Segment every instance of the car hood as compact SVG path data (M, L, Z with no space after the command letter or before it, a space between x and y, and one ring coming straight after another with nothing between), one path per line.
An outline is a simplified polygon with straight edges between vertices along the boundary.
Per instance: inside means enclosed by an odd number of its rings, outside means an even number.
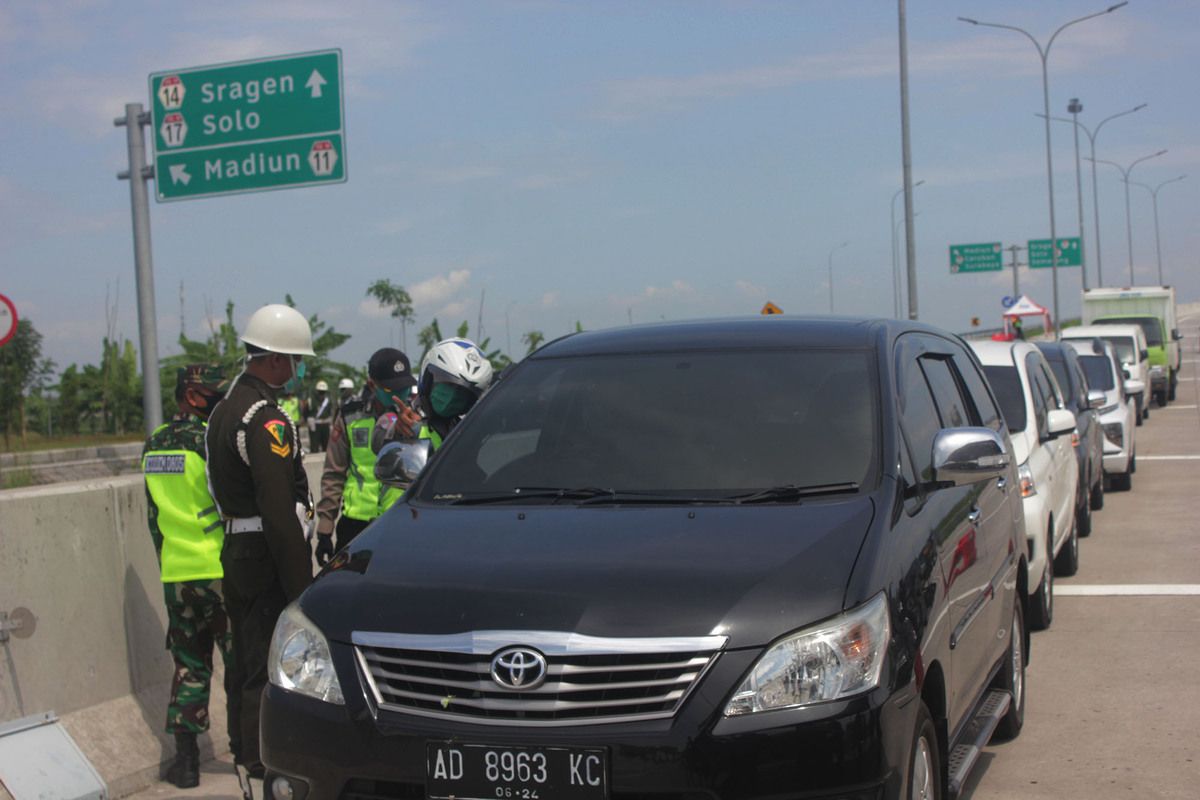
M505 507L471 508L396 506L356 539L301 597L301 609L333 641L349 642L353 632L444 634L486 630L567 631L602 637L642 637L728 635L730 648L762 645L784 633L841 612L851 571L874 515L874 504L868 496L790 504L746 507Z

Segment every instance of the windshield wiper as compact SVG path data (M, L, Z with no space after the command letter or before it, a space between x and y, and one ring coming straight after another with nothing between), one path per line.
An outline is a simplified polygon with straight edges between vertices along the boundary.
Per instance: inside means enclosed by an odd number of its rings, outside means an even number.
M633 504L637 503L671 505L716 504L726 504L732 501L728 498L717 496L698 496L674 494L661 492L644 492L633 490L612 490L606 495L599 495L579 501L579 505L596 505L604 503L621 504Z
M728 499L739 504L750 504L768 502L780 502L797 501L805 497L853 492L858 490L859 484L855 482L841 482L828 484L805 486L794 484L788 484L767 488L744 494L730 496Z
M568 488L560 487L516 487L502 492L455 494L446 493L435 496L434 500L447 500L454 505L468 505L498 503L535 499L548 499L556 502L560 500L586 500L598 497L606 497L614 493L614 490L595 487Z

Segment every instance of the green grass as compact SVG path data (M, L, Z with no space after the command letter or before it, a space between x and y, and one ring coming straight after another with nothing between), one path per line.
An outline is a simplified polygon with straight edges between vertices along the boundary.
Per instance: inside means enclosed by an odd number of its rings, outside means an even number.
M0 475L0 489L5 489L20 488L30 486L34 484L32 469L26 468L13 470L13 471L6 474Z
M119 444L131 442L141 442L145 439L140 432L121 434L84 434L72 436L61 436L47 437L30 432L23 443L18 435L11 436L6 446L4 437L0 434L0 452L27 452L43 450L90 447Z

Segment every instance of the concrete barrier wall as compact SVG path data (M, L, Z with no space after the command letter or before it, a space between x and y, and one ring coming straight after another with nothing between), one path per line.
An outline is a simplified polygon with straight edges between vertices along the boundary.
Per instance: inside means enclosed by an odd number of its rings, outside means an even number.
M132 792L156 779L160 764L174 752L163 730L173 664L165 648L166 616L156 558L146 522L146 503L140 475L0 491L0 612L27 607L37 620L33 636L0 642L0 722L54 710L108 783L114 797ZM224 697L215 686L212 711L213 731L205 750L225 751ZM319 487L321 456L310 456L306 463L311 486Z

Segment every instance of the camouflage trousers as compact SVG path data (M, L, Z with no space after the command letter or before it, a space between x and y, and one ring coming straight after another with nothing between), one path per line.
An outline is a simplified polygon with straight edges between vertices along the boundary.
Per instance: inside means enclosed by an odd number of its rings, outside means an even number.
M209 702L214 647L218 648L228 671L232 640L221 592L220 579L164 583L164 597L168 615L167 647L171 653L175 667L167 716L166 731L171 734L179 732L201 733L209 728Z

